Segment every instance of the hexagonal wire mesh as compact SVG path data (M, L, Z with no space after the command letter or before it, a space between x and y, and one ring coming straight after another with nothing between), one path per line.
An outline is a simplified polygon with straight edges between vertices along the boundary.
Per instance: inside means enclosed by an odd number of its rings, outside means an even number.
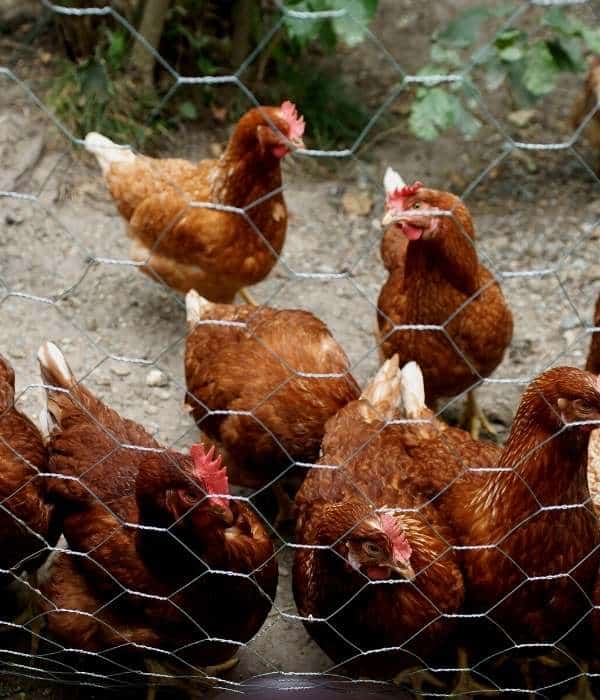
M252 211L286 189L280 185L244 206L195 200L162 173L156 176L185 202L165 222L143 261L105 254L104 234L116 221L110 209L84 221L92 235L79 235L82 221L57 213L46 192L63 165L62 156L47 167L37 191L22 191L16 182L0 194L18 207L5 226L19 225L18 213L32 217L41 241L32 275L23 284L11 262L3 276L3 309L9 321L31 317L21 346L5 349L16 360L26 359L51 333L68 355L73 333L87 342L74 380L52 347L45 347L43 382L29 381L14 399L26 405L32 393L66 380L50 394L52 421L59 422L72 410L89 425L79 447L82 467L60 470L65 445L53 444L53 465L15 445L12 404L4 398L3 458L25 457L20 483L3 487L2 514L34 537L14 561L3 560L2 572L16 598L35 594L34 610L1 624L8 630L28 631L36 649L10 642L2 645L2 674L41 680L123 688L141 683L179 682L239 689L246 678L267 672L373 675L424 685L430 694L447 695L458 692L449 678L466 668L496 691L551 694L553 687L598 675L589 665L589 630L577 637L594 609L590 571L597 568L598 538L590 498L556 497L517 469L545 447L532 441L517 453L486 448L468 452L438 418L457 398L433 412L410 413L410 396L395 415L370 392L376 411L330 428L320 461L304 460L268 418L272 404L282 411L299 384L318 395L325 385L344 383L348 401L357 397L352 372L364 379L376 369L378 347L397 333L439 333L475 380L459 392L459 400L480 384L496 389L496 398L511 387L515 392L536 374L566 357L580 358L592 328L570 291L572 271L591 266L593 280L595 219L546 266L521 266L519 248L508 266L498 263L485 240L478 245L479 258L494 273L477 285L442 323L398 323L374 302L372 281L357 281L382 236L352 240L347 265L324 266L303 249L281 253L254 220ZM241 217L278 264L277 273L264 288L263 305L302 306L302 294L289 294L299 284L344 286L345 312L381 317L386 330L375 343L362 331L352 360L331 369L303 369L302 360L279 356L254 316L193 317L191 333L215 331L217 355L230 337L245 338L248 354L270 357L272 375L253 403L214 408L178 378L186 332L175 314L184 304L152 266L151 257L175 226L198 211L226 212ZM543 354L526 376L487 377L448 329L461 313L499 283L506 293L522 280L532 284L552 279L549 288L528 288L544 314L544 296L551 289L575 318L563 348ZM190 461L175 451L195 442L196 429L174 406L184 394L201 430L234 418L231 429L266 434L277 469L248 490L229 495L220 515L206 515L226 486L216 464L200 455L194 467L204 479L189 487ZM358 153L375 127L410 85L462 84L501 30L515 26L535 6L585 5L598 13L593 0L536 0L520 3L454 74L424 75L405 70L373 31L360 28L398 80L349 146L338 150L301 149L298 158L347 160L361 169ZM149 51L174 82L155 107L157 112L183 86L235 86L254 107L260 103L244 81L244 72L259 57L288 18L307 23L338 17L360 25L350 1L328 11L298 11L278 0L279 18L233 74L181 76L113 6L75 8L40 0L55 16L110 16ZM455 486L475 475L508 474L527 506L513 514L504 530L459 536L447 525ZM569 155L596 187L600 181L576 146L597 105L568 140L537 144L515 138L482 90L474 86L473 99L501 141L483 168L460 187L465 201L516 154L555 153ZM267 497L280 480L298 471L319 477L301 491L304 521L298 539L272 525ZM24 504L44 478L59 481L70 533L60 542L49 512L36 529ZM368 526L388 537L395 563L411 561L397 576L376 574L381 567L363 567L353 546L369 541ZM193 520L197 538L217 527L219 517L228 523L220 547L240 536L260 542L260 554L218 555L207 546L199 550L185 523ZM45 105L14 68L0 67L0 75L58 129L69 145L85 146ZM353 521L340 518L330 533L325 519L311 529L310 520L321 506L319 490L361 504ZM143 404L140 420L169 447L102 409L81 386L92 388L125 416L133 415L124 392ZM402 482L389 462L406 466L413 450L433 473L439 468L444 484L417 490L415 470ZM531 574L526 557L551 559L553 541L565 547L563 569ZM467 504L474 513L491 509L496 494L490 486ZM102 292L107 287L131 296L128 315L118 318L119 303ZM451 220L471 244L456 202L437 215ZM340 579L312 578L321 553ZM492 603L478 591L504 575L508 578ZM118 315L112 332L97 338L98 316ZM219 665L239 649L243 662L227 676ZM383 399L406 387L409 374L399 384L387 375ZM151 489L159 473L172 480L159 497ZM537 386L542 405L556 415L554 397ZM294 581L300 613L291 597L289 565L297 557ZM473 558L501 553L488 561L490 583ZM334 328L355 323L348 315L332 313ZM129 272L150 262L152 281ZM321 654L302 631L304 622L328 656ZM537 608L527 609L532 597L517 598L529 585L537 598ZM514 555L520 532L532 553ZM531 671L533 655L555 655ZM567 431L561 424L546 435L548 443ZM543 537L527 526L545 517ZM322 356L335 344L329 335L320 341ZM544 232L532 243L544 259ZM6 255L23 259L22 241ZM303 324L307 319L291 317L286 331ZM124 329L138 323L139 342ZM511 598L517 609L496 615ZM254 365L240 362L250 383ZM529 304L513 293L514 310ZM39 555L53 552L38 573ZM573 257L589 243L579 266ZM455 650L464 646L469 654L456 660ZM580 414L566 414L568 419L588 423ZM427 668L438 675L432 681L421 674ZM550 470L541 479L560 481ZM555 604L563 596L567 614ZM383 666L369 664L379 654ZM355 577L349 589L342 577ZM511 628L513 616L525 621ZM336 429L344 437L336 448ZM277 561L280 581L275 595Z

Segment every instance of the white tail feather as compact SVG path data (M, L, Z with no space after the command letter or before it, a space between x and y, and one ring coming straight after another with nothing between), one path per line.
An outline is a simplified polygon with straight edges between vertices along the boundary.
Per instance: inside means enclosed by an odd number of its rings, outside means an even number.
M363 415L369 422L372 418L387 419L392 419L401 397L401 380L399 370L399 355L395 355L385 361L369 384L364 389L360 398L368 402L377 415L371 415L372 411L367 407L363 407Z
M59 540L56 545L54 550L50 554L42 566L37 570L36 574L37 586L44 585L51 579L53 571L53 567L56 560L61 554L64 551L69 549L68 543L64 535L61 535Z
M130 163L134 161L136 156L129 147L116 144L106 137L96 132L91 132L86 135L84 142L86 150L93 154L97 159L102 171L103 175L105 175L113 163Z
M70 390L76 385L76 380L61 351L55 344L47 341L38 349L38 359L43 380L48 387L46 391L46 407L40 415L40 421L44 433L49 436L55 432L60 426L60 409L55 400L56 391L49 387L57 387Z
M43 377L49 384L63 388L67 388L75 382L74 376L61 351L54 343L47 341L38 349L38 360L40 364Z
M407 419L417 419L422 416L424 410L426 410L424 382L422 372L417 362L411 361L404 366L400 372L401 380L401 394L403 410Z
M192 289L186 294L186 316L188 325L191 330L198 322L204 318L205 314L213 305L210 301L199 295L196 291Z
M384 186L386 194L390 194L398 189L402 189L406 184L400 174L392 168L389 165L385 172L384 181Z

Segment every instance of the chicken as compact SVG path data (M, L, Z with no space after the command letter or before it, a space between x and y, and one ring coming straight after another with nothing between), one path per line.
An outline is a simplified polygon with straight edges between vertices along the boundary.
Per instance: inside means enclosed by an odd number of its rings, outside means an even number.
M185 356L187 391L186 402L200 429L223 446L227 453L231 482L250 488L260 488L278 478L296 462L313 462L317 459L326 421L348 402L358 398L360 391L351 373L348 359L325 325L310 313L299 310L277 310L266 307L233 306L213 304L192 291L186 297L189 332ZM279 521L285 520L289 510L282 484L277 482L276 494L280 506Z
M281 159L292 149L303 148L304 121L291 102L286 101L279 107L258 107L247 112L239 121L222 156L217 160L205 160L195 163L179 159L157 159L136 155L131 149L119 146L97 133L89 133L85 140L86 149L97 157L108 187L133 239L130 257L141 265L140 269L153 278L157 277L175 290L185 293L192 288L215 302L231 303L237 292L264 279L277 261L283 245L287 226L287 212L282 192Z
M450 193L427 189L420 182L408 187L396 172L389 167L384 181L387 196L386 209L382 224L386 229L381 246L381 256L390 276L379 293L378 318L382 354L387 358L398 352L401 365L413 360L421 366L424 375L427 399L430 405L442 397L451 397L469 390L464 420L470 425L473 436L477 437L480 427L494 432L476 403L473 390L477 383L491 374L500 363L512 338L513 321L501 290L490 273L479 261L474 245L475 231L470 213L462 201Z
M277 567L272 543L261 520L244 501L230 499L226 472L213 450L194 445L189 456L163 448L139 425L116 414L76 380L57 346L46 342L38 354L48 399L50 471L59 478L53 479L51 493L63 513L65 538L71 551L78 553L71 561L67 553L60 553L43 589L50 602L46 610L50 631L67 646L92 651L111 648L118 638L125 647L136 644L168 651L181 650L176 658L196 668L224 664L225 669L238 646L247 642L259 629L270 611L277 583ZM82 611L82 615L60 612L63 608ZM149 654L149 648L136 652Z
M588 479L592 501L598 514L600 515L600 428L592 431L590 438L588 456ZM600 331L596 330L592 335L586 366L587 371L600 375ZM596 302L594 317L594 325L596 329L600 329L600 294Z
M402 465L407 459L401 440L395 440L400 426L386 422L394 417L401 387L398 375L398 359L396 355L385 363L358 400L350 403L327 422L319 468L312 469L297 493L297 544L293 574L294 595L300 615L313 638L335 662L347 664L352 671L369 677L392 678L404 669L403 677L419 677L415 665L431 664L432 654L442 647L455 623L451 617L460 611L464 595L463 577L451 546L453 534L434 506L423 504L410 479L405 479Z
M590 496L586 476L587 453L590 425L578 422L600 418L600 382L594 374L571 367L556 367L541 374L528 386L522 398L504 449L475 441L460 429L446 427L423 405L409 416L422 422L410 429L413 438L402 441L410 458L408 475L418 486L424 502L434 499L462 547L462 567L466 588L466 609L474 615L485 615L504 636L502 642L509 649L515 642L556 644L587 612L600 556L598 522L589 505Z
M572 113L572 128L577 129L584 126L591 145L600 153L600 113L598 110L598 105L600 101L600 56L595 56L591 61L584 88L578 96L575 102Z
M589 350L586 366L586 370L595 374L600 374L600 295L599 295L596 302L593 322L596 330L592 333L592 337Z
M12 368L6 359L0 356L0 503L0 568L3 572L0 577L3 588L3 604L10 598L8 620L14 613L14 602L10 593L16 594L17 600L23 601L27 607L13 623L22 624L31 618L30 600L31 586L35 587L36 571L57 541L60 533L60 524L53 506L48 499L47 484L43 474L47 472L48 458L42 435L32 421L15 407L15 376ZM29 586L18 577L23 574L29 575Z

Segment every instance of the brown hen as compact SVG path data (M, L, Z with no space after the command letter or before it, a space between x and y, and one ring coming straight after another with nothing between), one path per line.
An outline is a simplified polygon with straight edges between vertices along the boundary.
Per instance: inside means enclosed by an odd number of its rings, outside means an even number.
M452 548L453 533L434 507L424 504L403 464L408 460L397 424L386 424L394 415L400 392L397 356L386 362L359 400L349 404L327 422L319 468L310 471L297 494L297 542L304 546L296 551L293 579L295 600L310 635L337 664L344 664L362 675L393 678L409 667L426 667L454 627L454 621L443 616L458 613L464 598L463 579ZM403 675L419 678L415 668Z
M600 101L600 56L595 56L591 62L583 89L578 96L574 104L572 114L572 125L575 130L585 124L586 134L593 148L600 152L600 113L598 110L598 105Z
M586 615L600 555L600 537L596 517L592 511L586 475L587 449L591 425L581 422L600 416L600 384L593 374L570 367L558 367L546 371L531 383L523 395L506 446L502 449L475 442L464 432L454 428L445 428L424 405L412 415L429 421L412 428L412 444L405 438L404 445L411 458L409 475L416 480L424 499L435 498L442 512L452 525L458 541L464 548L461 558L466 587L466 608L494 621L498 631L504 630L506 648L515 641L530 643L555 643Z
M60 533L60 523L55 510L48 498L47 482L44 475L48 470L48 456L41 434L32 421L15 407L15 376L12 367L4 357L0 356L0 502L3 506L0 510L0 583L15 593L18 599L28 599L27 590L17 577L24 572L29 573L35 586L35 573L57 541ZM16 621L24 621L31 616L26 610ZM6 592L2 599L6 602ZM11 599L10 606L15 605Z
M193 288L213 301L229 303L243 287L257 283L266 277L276 262L283 245L287 226L287 211L282 193L281 160L292 148L303 148L304 122L291 102L285 102L279 107L261 107L250 110L239 121L222 156L217 160L205 160L195 163L179 159L154 159L134 154L129 148L118 146L99 134L89 133L85 140L86 148L98 158L106 182L121 214L127 222L128 232L132 239L131 258L141 264L141 271L184 293Z
M231 482L251 488L261 487L278 477L296 462L313 462L317 459L326 421L348 402L358 398L360 391L350 372L350 365L347 357L324 323L308 312L299 310L276 310L271 308L212 304L191 291L186 298L189 330L185 359L187 391L186 401L200 429L227 449ZM286 515L285 497L279 487L280 519Z
M422 367L427 399L429 405L442 397L451 397L469 390L465 421L469 421L473 436L477 437L481 425L494 432L476 403L472 389L480 380L489 376L500 363L511 340L513 328L512 316L499 287L489 271L480 263L474 246L475 232L470 213L462 201L450 193L427 189L419 183L409 187L404 184L399 175L390 168L386 174L385 183L387 194L386 213L381 223L387 228L381 246L382 259L390 274L379 295L378 318L382 353L386 358L398 353L401 365L413 360Z
M592 431L589 444L588 461L588 480L592 499L597 513L600 514L600 428ZM586 366L587 371L600 375L600 330L595 330L592 335ZM596 301L593 322L596 329L600 329L600 295Z
M277 582L277 568L272 544L261 521L244 502L229 500L225 469L200 446L193 447L190 456L165 449L139 425L118 415L78 383L57 347L48 342L40 349L39 357L48 396L48 411L51 428L50 471L61 478L53 479L52 492L64 516L64 533L70 550L86 556L58 555L43 589L51 602L47 607L50 631L68 646L94 652L113 647L117 637L129 652L132 644L143 644L167 651L187 647L177 658L196 667L224 663L259 630L270 609ZM61 612L55 608L82 610L84 616ZM64 585L65 576L74 578L68 586ZM101 611L92 618L84 614Z

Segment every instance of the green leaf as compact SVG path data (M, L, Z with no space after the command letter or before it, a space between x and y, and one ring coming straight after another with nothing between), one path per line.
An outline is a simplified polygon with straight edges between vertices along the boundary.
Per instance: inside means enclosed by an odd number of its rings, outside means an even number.
M561 71L580 72L585 70L585 62L584 57L581 51L579 41L574 38L563 36L557 40L548 42L549 49L559 70Z
M179 113L182 118L188 120L194 120L198 117L198 113L196 108L194 104L190 101L185 101L180 104L179 109Z
M496 57L494 57L486 64L484 76L486 87L489 91L496 91L504 81L506 77L506 71L500 60Z
M458 17L450 22L444 30L436 35L436 40L456 48L465 48L472 45L477 39L482 23L492 17L491 11L486 8L476 7L467 10L458 15Z
M339 39L349 46L354 46L360 43L364 38L366 27L373 15L373 2L369 0L331 0L331 9L345 9L346 13L341 17L332 18L332 24L335 32Z
M517 61L523 58L524 52L522 48L518 46L506 46L508 47L499 50L498 53L500 57L503 61L512 62Z
M110 97L110 86L108 76L105 68L103 64L95 58L90 58L77 68L77 78L80 85L81 91L88 99L95 99L102 103L107 102Z
M431 48L431 60L436 63L450 66L454 68L460 66L462 62L459 54L455 49L445 48L436 43L434 43Z
M119 70L123 65L124 60L127 48L126 34L120 30L113 31L107 30L108 47L107 52L107 59L110 65L113 70Z
M498 33L494 41L494 45L499 49L503 49L509 47L526 40L528 34L518 29L512 28L508 28Z
M413 102L409 119L409 125L413 134L424 140L433 140L437 138L441 131L455 125L462 106L459 99L442 88L436 87L428 90L422 99L417 99Z
M481 122L469 111L465 109L463 105L459 102L456 121L458 127L465 137L469 139L474 137L481 127Z
M554 88L556 75L559 69L549 48L546 42L542 41L538 41L529 47L525 57L526 65L523 77L523 84L532 95L536 97L542 96L550 93Z
M293 40L295 40L304 45L308 44L318 36L320 21L309 19L297 19L292 17L286 16L284 21L287 29L288 36ZM291 9L304 12L309 12L318 9L308 0L302 0L299 2L293 3L288 3Z
M600 28L591 29L586 27L583 27L582 34L584 41L591 52L600 53Z
M581 21L573 17L566 15L563 9L559 7L553 7L543 17L542 23L556 31L565 35L576 36L581 36L585 26Z

